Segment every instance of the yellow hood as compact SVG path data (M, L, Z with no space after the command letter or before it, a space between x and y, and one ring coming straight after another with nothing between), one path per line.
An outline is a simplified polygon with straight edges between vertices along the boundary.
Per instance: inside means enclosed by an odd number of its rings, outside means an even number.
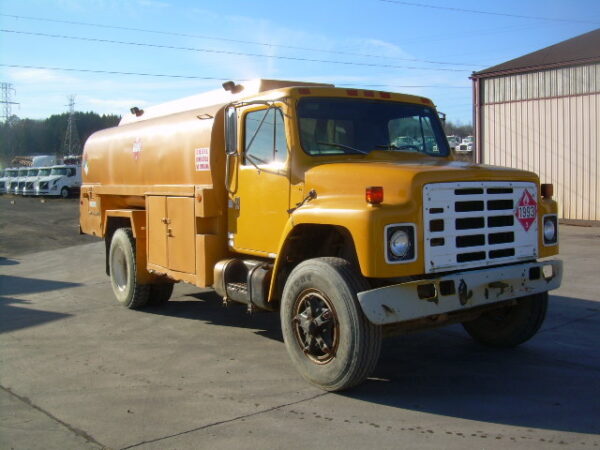
M364 159L354 162L328 163L313 167L306 172L305 179L306 192L314 188L320 201L350 201L350 197L357 198L364 202L365 189L370 186L382 186L384 190L384 205L401 204L421 195L423 185L431 183L466 181L522 181L539 182L537 175L533 173L504 167L482 165L459 161L435 160L429 158L425 160L405 161L371 161Z

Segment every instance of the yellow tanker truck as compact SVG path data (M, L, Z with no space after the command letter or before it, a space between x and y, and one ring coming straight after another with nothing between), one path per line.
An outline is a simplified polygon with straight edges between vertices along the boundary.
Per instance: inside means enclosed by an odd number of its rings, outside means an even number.
M80 223L82 232L105 238L106 267L116 299L127 308L136 309L168 302L175 282L184 281L200 287L212 286L225 302L242 302L252 309L279 311L285 343L293 364L307 380L326 390L342 390L360 383L372 372L378 360L382 336L459 322L477 342L494 347L514 347L534 336L547 314L548 291L560 286L563 263L549 257L558 253L557 204L552 198L552 185L542 184L534 173L455 161L433 103L428 98L369 90L337 88L332 85L256 79L243 85L227 82L222 89L145 109L134 107L117 127L95 133L84 145Z

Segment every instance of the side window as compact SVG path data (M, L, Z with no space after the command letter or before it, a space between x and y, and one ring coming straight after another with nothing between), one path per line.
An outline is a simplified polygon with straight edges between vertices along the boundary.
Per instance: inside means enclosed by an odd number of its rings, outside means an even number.
M285 134L283 116L281 110L272 107L271 109L255 111L248 113L245 117L244 131L245 141L244 165L261 164L266 164L274 162L282 162L286 161L288 149Z

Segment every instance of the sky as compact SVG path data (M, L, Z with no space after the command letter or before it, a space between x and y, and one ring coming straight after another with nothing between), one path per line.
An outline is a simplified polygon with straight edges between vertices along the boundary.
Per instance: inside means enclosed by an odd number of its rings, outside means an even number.
M600 28L600 5L597 0L510 0L498 1L452 0L361 0L246 1L136 0L0 0L0 82L12 84L12 113L22 118L39 119L68 111L68 96L75 96L75 110L124 115L132 106L143 107L219 88L224 81L269 78L333 83L340 86L408 93L429 97L451 122L466 124L472 123L472 84L470 74L576 36Z

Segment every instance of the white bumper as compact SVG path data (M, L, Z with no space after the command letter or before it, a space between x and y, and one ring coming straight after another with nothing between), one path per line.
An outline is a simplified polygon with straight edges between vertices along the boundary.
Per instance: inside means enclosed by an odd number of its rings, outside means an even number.
M558 288L562 280L562 260L552 260L541 262L527 263L454 273L436 278L413 281L384 287L358 293L358 299L365 315L372 323L381 325L401 322L446 313L465 310L475 307L548 291Z

